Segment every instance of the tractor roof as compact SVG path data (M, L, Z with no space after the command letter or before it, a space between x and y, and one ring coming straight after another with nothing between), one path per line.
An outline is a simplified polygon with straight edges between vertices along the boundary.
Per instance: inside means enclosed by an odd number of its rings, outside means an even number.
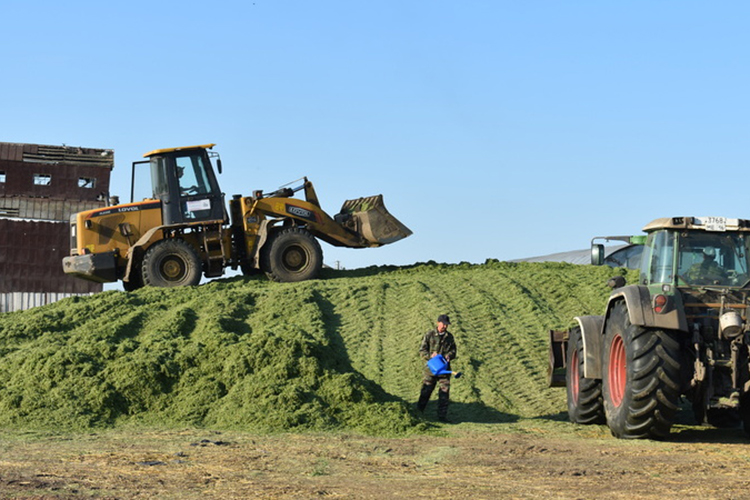
M661 229L688 229L710 231L737 231L750 232L750 220L733 218L705 216L703 217L672 217L655 219L644 227L642 231L649 232Z
M211 149L216 144L212 143L211 144L199 145L183 147L171 148L160 149L154 150L144 154L144 157L148 157L160 154L170 153L180 151L195 149Z

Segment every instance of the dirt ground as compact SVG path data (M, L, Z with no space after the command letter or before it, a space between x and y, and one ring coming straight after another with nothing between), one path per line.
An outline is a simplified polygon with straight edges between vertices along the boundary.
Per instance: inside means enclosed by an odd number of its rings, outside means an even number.
M115 431L77 436L6 433L0 438L0 498L304 498L430 498L453 499L539 498L750 498L750 476L747 472L750 447L740 429L678 428L669 441L620 441L609 436L601 427L581 428L568 424L575 432L558 433L548 428L501 429L454 426L440 430L441 435L386 439L347 435L307 435L292 434L265 436L192 430L180 431Z

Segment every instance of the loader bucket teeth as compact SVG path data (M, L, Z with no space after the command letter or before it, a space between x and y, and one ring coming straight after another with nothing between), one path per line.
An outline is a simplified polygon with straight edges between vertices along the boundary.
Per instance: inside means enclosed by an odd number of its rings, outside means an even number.
M345 201L335 219L349 229L357 233L372 246L379 246L393 243L409 236L413 233L396 218L389 213L384 204L382 194Z

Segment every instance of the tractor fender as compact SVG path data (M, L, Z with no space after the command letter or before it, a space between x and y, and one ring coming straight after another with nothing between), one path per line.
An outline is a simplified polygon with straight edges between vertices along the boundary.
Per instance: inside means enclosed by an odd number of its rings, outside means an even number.
M639 326L671 330L688 331L687 321L682 308L676 307L673 301L672 306L667 308L667 312L660 314L654 313L651 294L647 287L639 285L631 285L614 290L609 298L606 311L607 319L611 310L618 301L625 300L631 324ZM674 301L673 296L670 300Z
M580 326L583 343L584 363L584 371L583 375L585 378L602 379L602 361L603 335L604 316L579 316L574 318Z

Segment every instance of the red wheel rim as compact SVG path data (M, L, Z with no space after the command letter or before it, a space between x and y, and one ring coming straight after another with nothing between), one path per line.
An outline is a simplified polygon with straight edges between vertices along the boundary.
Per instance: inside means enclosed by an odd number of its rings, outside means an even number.
M612 403L615 407L619 407L622 402L625 390L626 380L627 375L626 370L626 356L624 343L621 335L616 335L612 341L610 349L608 377L610 398Z
M571 379L570 383L571 391L571 395L573 402L576 406L578 402L579 390L579 369L578 352L579 351L575 350L572 355L571 362L571 369L570 373Z

